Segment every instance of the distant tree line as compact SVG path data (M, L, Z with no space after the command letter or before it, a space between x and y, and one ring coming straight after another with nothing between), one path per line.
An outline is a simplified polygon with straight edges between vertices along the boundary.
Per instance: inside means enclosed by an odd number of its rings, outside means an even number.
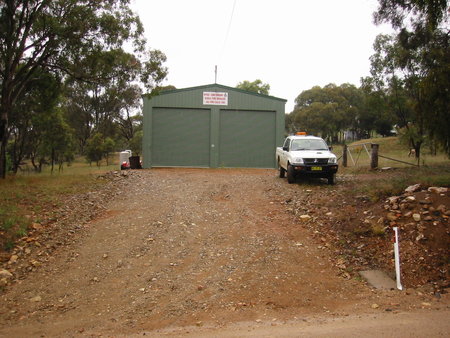
M420 156L421 147L426 142L431 145L439 145L450 156L450 122L449 101L450 92L449 9L447 0L412 0L408 1L380 0L378 9L374 14L375 23L390 23L395 30L393 35L379 35L374 42L375 53L371 58L371 76L361 79L361 84L359 88L349 84L338 85L330 84L324 87L314 87L301 93L295 100L295 108L286 118L286 127L288 132L301 129L320 134L336 142L343 140L346 131L360 139L375 133L385 136L389 134L394 127L415 151L416 157Z
M0 5L0 178L4 178L8 170L16 173L25 159L38 171L45 165L62 168L63 163L71 162L76 154L84 155L90 162L98 163L114 150L128 148L140 152L142 133L141 96L144 89L154 95L167 88L160 86L168 71L164 64L167 57L160 51L149 48L143 36L143 28L138 16L130 9L130 0L1 0ZM395 125L419 157L422 145L426 142L437 143L450 155L450 132L449 95L450 67L448 5L446 0L379 0L379 7L374 17L376 23L390 23L395 29L395 35L379 35L374 44L375 52L371 59L371 77L363 78L359 88L349 84L315 87L303 92L296 98L294 111L285 117L288 131L305 130L341 142L346 131L359 138L373 134L388 135ZM260 80L240 82L236 87L267 95L271 87Z
M17 171L24 160L29 160L36 171L40 171L45 163L61 167L64 162L70 162L76 153L85 155L89 161L97 163L114 149L133 147L139 151L142 134L140 107L143 88L149 91L155 90L167 75L167 68L163 66L166 58L162 52L148 48L143 35L143 27L138 17L130 8L130 0L9 0L0 2L0 175L3 179L8 170Z
M323 87L316 86L308 90L304 91L296 98L293 112L286 116L286 126L288 133L302 130L312 134L316 134L328 139L332 142L342 142L346 138L358 139L367 138L374 132L381 135L386 136L391 135L394 119L387 112L385 104L378 98L372 97L366 93L364 88L359 88L350 84L344 84L337 86L334 84L329 84Z

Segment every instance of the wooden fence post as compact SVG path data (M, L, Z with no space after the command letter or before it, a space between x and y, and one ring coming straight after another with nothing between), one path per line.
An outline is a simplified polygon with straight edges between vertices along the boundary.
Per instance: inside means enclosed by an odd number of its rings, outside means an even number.
M371 144L371 165L370 163L371 169L376 169L378 166L378 155L379 145L377 144Z
M347 153L348 149L346 144L344 144L343 149L343 167L347 167Z

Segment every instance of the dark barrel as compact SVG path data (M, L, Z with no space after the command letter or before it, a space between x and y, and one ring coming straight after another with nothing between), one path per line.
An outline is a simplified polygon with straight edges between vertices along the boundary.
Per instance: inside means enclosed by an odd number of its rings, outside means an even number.
M140 161L140 156L133 156L129 157L130 168L133 169L142 169L142 167Z

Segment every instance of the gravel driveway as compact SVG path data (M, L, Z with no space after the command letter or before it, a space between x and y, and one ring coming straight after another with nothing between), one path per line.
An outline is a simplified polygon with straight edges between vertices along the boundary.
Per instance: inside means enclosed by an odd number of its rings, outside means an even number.
M198 326L219 326L242 321L277 325L287 320L305 321L318 316L339 317L362 312L371 313L385 305L400 310L416 300L412 294L407 300L394 291L373 291L361 281L343 278L333 262L334 253L286 210L285 194L304 194L304 189L299 185L290 185L278 178L276 170L192 169L159 169L137 171L125 181L122 193L112 198L101 215L83 226L82 230L66 245L55 252L47 263L7 290L1 297L2 304L0 336L70 336L94 334L129 334L172 327ZM311 190L335 189L318 182Z

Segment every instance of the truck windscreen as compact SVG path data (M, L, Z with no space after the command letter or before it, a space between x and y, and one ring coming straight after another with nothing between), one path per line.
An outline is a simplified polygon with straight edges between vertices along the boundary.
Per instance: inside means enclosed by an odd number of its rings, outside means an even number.
M328 148L324 141L319 139L307 139L303 140L299 139L301 140L293 140L292 142L291 149L292 151L309 150L328 150Z

